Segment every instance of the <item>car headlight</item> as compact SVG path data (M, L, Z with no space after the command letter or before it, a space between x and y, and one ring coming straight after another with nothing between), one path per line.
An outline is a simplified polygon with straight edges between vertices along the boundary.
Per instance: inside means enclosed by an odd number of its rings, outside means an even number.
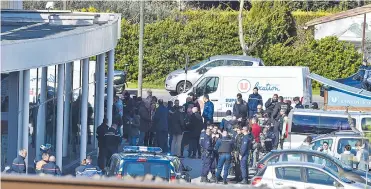
M169 80L173 78L177 77L177 75L169 75L167 78L167 80Z

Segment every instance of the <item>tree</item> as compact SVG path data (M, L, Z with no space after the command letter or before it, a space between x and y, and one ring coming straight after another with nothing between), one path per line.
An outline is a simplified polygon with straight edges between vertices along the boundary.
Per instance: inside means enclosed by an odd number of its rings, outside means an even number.
M244 0L240 0L240 5L238 18L239 30L239 36L240 44L242 49L243 55L247 55L248 46L245 43L243 31L243 16L244 4Z

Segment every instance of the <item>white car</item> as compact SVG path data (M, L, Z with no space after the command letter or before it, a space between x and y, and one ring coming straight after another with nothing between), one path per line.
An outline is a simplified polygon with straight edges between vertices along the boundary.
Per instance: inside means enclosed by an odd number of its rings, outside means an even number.
M328 168L318 164L302 162L287 162L285 163L278 163L270 165L258 172L258 173L252 180L252 185L258 187L264 185L273 189L277 189L290 187L294 187L297 189L306 189L310 188L317 189L334 189L339 188L354 189L358 189L365 188L364 184L354 182L340 176L335 172Z

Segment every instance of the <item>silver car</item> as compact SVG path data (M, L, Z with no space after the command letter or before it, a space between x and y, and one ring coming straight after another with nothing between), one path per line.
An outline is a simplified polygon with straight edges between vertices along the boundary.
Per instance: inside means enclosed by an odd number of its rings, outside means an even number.
M310 188L319 189L334 189L339 188L354 189L358 189L365 188L365 184L357 183L346 178L342 177L336 172L325 166L313 163L297 162L287 162L285 163L277 163L270 165L259 171L257 175L253 178L251 184L257 187L264 185L273 189L293 187L297 189L306 189Z
M187 79L186 86L186 91L206 72L210 69L215 67L222 66L265 66L261 59L248 56L236 55L216 55L218 56L213 56L207 59L202 61L197 64L192 66L187 69L187 76L184 69L175 70L169 74L166 78L165 85L165 89L171 92L176 92L178 95L184 91L184 83Z

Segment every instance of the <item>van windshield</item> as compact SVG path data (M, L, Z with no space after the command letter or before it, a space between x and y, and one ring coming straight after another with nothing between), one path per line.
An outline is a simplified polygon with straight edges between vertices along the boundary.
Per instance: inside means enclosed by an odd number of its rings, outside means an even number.
M188 70L193 70L197 69L205 64L210 61L209 57L208 59L206 59L200 62L195 65L191 66Z
M350 126L348 122L348 118L342 117L331 117L327 116L309 115L296 115L294 114L292 118L292 125L291 132L294 133L318 134L323 134L330 133L334 131L345 130L351 130ZM356 125L356 120L353 118L354 125Z

